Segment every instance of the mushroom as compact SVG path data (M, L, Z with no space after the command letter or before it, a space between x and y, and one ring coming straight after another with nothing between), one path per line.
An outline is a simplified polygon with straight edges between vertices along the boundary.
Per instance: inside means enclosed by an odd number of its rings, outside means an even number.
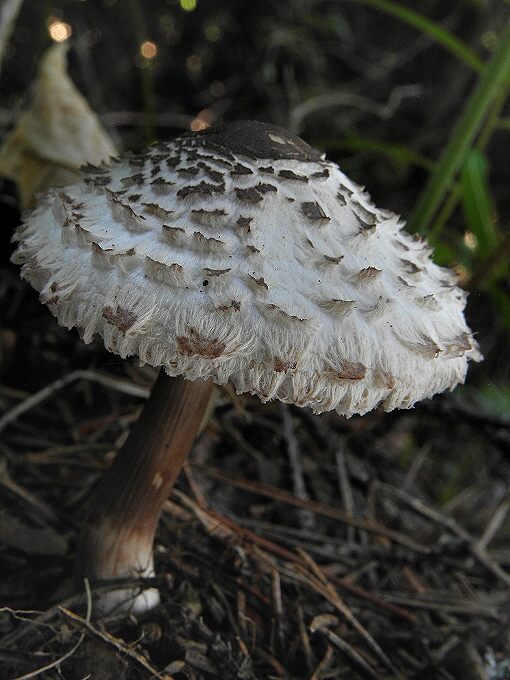
M321 412L335 409L340 415L364 414L378 406L387 411L409 406L464 381L468 361L482 358L463 315L467 295L458 287L456 274L433 263L427 241L404 232L398 215L376 208L367 193L300 138L276 126L255 122L237 122L156 144L140 154L113 159L109 165L83 167L83 182L49 191L13 237L19 244L12 261L22 265L22 274L40 293L40 297L64 327L76 327L85 343L100 335L107 349L123 357L137 355L141 361L162 368L151 395L123 447L93 493L78 550L79 575L98 580L154 575L153 541L160 512L195 437L213 384L233 383L237 392L257 394L263 402L276 399ZM127 587L102 596L98 611L125 610L143 612L159 601L156 588L139 592Z

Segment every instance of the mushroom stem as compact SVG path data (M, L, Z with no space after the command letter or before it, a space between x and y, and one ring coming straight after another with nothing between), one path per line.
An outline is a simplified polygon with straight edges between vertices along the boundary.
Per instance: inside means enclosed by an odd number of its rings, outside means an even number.
M180 377L170 378L162 368L149 398L123 446L93 492L78 547L77 574L80 579L85 576L94 581L154 576L153 545L158 520L165 502L197 435L211 395L212 382L199 380L192 382ZM124 588L106 593L94 606L98 613L117 611L144 612L159 603L159 592L153 588L143 591Z

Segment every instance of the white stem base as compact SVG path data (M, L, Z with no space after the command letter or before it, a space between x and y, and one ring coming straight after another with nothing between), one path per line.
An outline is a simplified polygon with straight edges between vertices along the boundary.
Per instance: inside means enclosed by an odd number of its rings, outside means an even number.
M155 577L152 540L147 540L148 536L137 533L127 534L125 526L119 530L107 518L101 526L86 531L88 554L95 555L95 562L82 565L84 573L94 581L117 579L123 580ZM159 591L154 588L141 589L137 586L112 590L101 595L93 604L94 615L102 615L124 613L140 614L153 608L160 602Z
M160 602L160 598L159 591L155 588L149 588L140 592L139 589L126 588L113 590L103 595L93 603L93 612L95 616L103 616L113 614L143 614L157 606Z

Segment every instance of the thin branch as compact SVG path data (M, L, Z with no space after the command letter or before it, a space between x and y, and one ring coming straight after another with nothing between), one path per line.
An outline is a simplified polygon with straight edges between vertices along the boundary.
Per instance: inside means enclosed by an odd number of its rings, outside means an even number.
M446 516L440 512L433 509L425 504L417 498L407 493L402 490L380 482L375 482L377 488L386 493L404 502L415 511L430 519L465 541L472 554L479 562L496 576L503 583L510 587L510 574L506 572L497 564L493 561L483 547L464 529L451 517Z
M145 657L134 648L124 643L124 642L105 631L99 629L92 625L89 620L83 618L71 611L63 607L59 607L61 613L68 623L79 629L83 630L83 636L88 632L94 637L100 639L108 645L137 662L141 666L151 673L153 677L162 680L171 680L171 676L165 673L160 673L149 663Z
M365 530L373 534L383 536L409 548L421 554L430 554L430 549L405 535L376 523L353 517L338 509L318 502L306 499L301 499L281 489L245 479L219 470L215 468L191 462L192 466L202 470L209 476L235 486L272 499L292 505L310 510L318 514L329 517L350 526Z
M73 656L82 643L85 637L85 632L83 632L75 645L65 654L49 664L25 675L17 677L15 680L29 680L38 676L45 672L62 664L64 661ZM86 593L87 609L85 622L89 625L92 609L92 599L90 587L88 580L84 578L84 584Z
M131 383L98 373L86 370L76 370L46 386L34 394L25 399L20 403L5 413L0 419L0 433L11 423L24 414L45 401L68 385L79 380L87 380L99 383L104 386L121 392L133 396L144 398L148 398L150 390Z

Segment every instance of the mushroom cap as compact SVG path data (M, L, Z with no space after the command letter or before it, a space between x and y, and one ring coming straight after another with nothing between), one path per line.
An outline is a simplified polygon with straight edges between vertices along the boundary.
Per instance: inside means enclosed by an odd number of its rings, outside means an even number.
M100 334L107 349L123 357L136 354L142 362L164 367L168 374L233 384L238 392L257 394L263 401L277 399L321 412L333 409L346 416L365 413L380 405L386 410L409 407L418 400L452 388L466 377L468 359L482 359L463 314L467 294L457 287L456 274L431 262L431 249L423 239L405 233L398 215L376 208L365 191L301 139L274 125L252 122L242 122L189 134L152 146L141 154L112 159L110 165L83 167L84 180L63 189L50 190L14 236L20 244L12 259L23 266L22 273L64 327L76 327L86 343Z

